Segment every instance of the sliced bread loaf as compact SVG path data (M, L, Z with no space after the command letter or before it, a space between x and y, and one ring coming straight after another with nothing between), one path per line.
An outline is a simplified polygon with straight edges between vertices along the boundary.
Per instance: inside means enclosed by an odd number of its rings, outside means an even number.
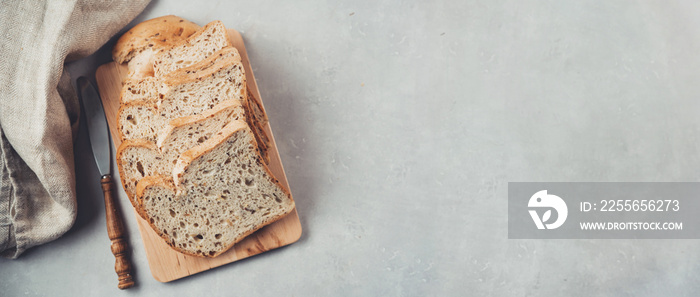
M154 56L153 65L155 76L162 76L168 73L191 65L197 62L205 59L220 50L231 45L228 38L228 34L222 22L218 21L213 21L200 29L182 42L173 46L168 49L158 53Z
M255 138L245 122L233 121L203 144L183 153L178 160L173 172L173 182L167 177L161 176L144 178L138 183L136 196L140 203L144 216L154 229L171 247L186 254L209 257L214 257L222 253L249 234L281 218L293 210L294 202L288 190L281 186L261 160L255 148Z
M229 56L213 64L195 71L188 75L175 73L163 79L157 103L145 101L138 101L122 104L118 113L118 129L121 139L146 139L150 141L156 141L156 132L166 125L171 120L179 117L199 114L226 100L238 100L243 102L246 93L245 74L239 56Z
M159 141L157 145L150 141L143 139L125 140L117 150L116 157L121 180L127 195L135 206L139 207L134 198L137 183L146 176L157 175L170 175L175 162L181 153L204 142L227 124L233 120L245 120L245 111L238 100L228 100L219 104L212 109L198 115L174 119L159 132Z

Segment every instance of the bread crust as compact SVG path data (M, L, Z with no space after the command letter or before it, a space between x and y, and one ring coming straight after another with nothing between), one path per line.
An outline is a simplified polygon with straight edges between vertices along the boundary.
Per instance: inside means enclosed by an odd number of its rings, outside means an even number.
M186 39L198 31L201 27L195 23L173 15L167 15L142 22L135 26L120 37L117 42L112 51L113 60L120 64L131 60L137 54L147 48L154 47L158 47L165 48L170 47Z

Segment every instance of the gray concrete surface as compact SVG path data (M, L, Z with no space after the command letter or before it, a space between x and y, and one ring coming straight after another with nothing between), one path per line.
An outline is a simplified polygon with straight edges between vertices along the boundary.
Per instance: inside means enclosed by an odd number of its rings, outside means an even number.
M135 222L122 191L120 198L127 220L138 286L127 291L118 291L105 226L101 194L84 126L75 147L80 217L71 231L57 241L32 249L17 260L0 259L0 296L529 296L696 296L700 295L698 240L508 240L507 235L507 182L512 181L698 181L700 164L700 99L700 5L690 3L603 1L209 1L154 1L135 22L172 13L202 24L218 19L243 34L305 231L299 243L170 283L160 283L152 278ZM92 71L109 57L107 48L69 68L74 76Z

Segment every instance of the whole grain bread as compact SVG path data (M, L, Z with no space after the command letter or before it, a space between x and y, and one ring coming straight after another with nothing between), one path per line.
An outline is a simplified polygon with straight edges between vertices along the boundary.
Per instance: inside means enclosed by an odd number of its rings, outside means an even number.
M133 199L137 183L146 176L157 175L170 175L176 160L182 152L201 144L211 137L215 132L219 131L227 124L233 120L245 120L245 112L239 100L227 100L199 115L184 117L171 120L169 124L158 132L158 144L145 139L132 139L124 141L117 150L116 158L121 181L127 195L135 207L139 207L138 203Z
M246 123L242 121L232 121L215 135L202 144L183 153L179 158L173 170L173 179L166 176L153 176L142 179L137 186L136 196L140 203L143 215L152 227L172 248L186 254L208 257L214 257L222 253L249 234L281 218L293 210L294 202L290 193L273 176L258 154L254 137Z
M163 158L155 143L144 139L131 139L122 142L117 150L116 157L116 161L121 182L126 194L134 208L140 213L138 202L135 198L136 187L139 181L145 177L164 172L162 167L164 163Z
M135 209L170 246L185 254L208 257L217 256L254 231L281 218L293 210L294 201L289 192L274 177L266 165L269 161L268 151L270 140L265 110L246 86L245 72L238 51L231 46L226 29L220 21L214 21L200 28L195 24L173 16L168 16L148 21L136 26L121 38L113 51L114 60L120 63L129 62L128 78L123 85L118 116L118 130L122 143L117 151L117 164L124 188Z
M138 78L130 78L124 81L120 94L120 104L125 104L133 102L145 101L149 101L154 104L159 98L159 93L162 84L160 79L150 76L152 77Z
M240 61L241 58L239 53L233 46L224 48L207 58L192 65L167 74L163 77L153 77L155 76L139 77L130 76L124 81L120 96L120 103L123 104L136 101L157 101L161 92L165 92L167 87L163 81L176 79L180 80L184 77L188 76L192 77L201 71L209 69L219 62L230 58L231 59Z
M157 110L157 102L151 102L135 101L120 105L117 116L118 134L122 142L133 139L141 139L153 142L155 141L157 131L167 119L160 117Z
M223 48L232 46L228 38L228 34L222 22L218 21L213 21L200 29L182 42L174 45L167 49L155 54L153 62L154 76L162 76L175 70L189 66L197 62L205 59Z
M156 145L162 152L174 152L178 155L183 152L182 147L187 146L192 147L196 144L200 144L204 142L217 132L224 128L229 122L237 120L245 121L246 117L246 112L239 100L226 100L213 108L202 113L202 114L177 118L170 121L164 128L159 131ZM189 141L192 145L185 145Z
M229 55L212 64L207 60L197 63L203 67L192 70L189 74L186 68L171 74L161 80L161 89L158 94L159 98L156 102L144 100L134 101L122 104L118 113L118 128L119 136L122 140L131 139L145 139L151 141L156 141L156 131L163 127L172 119L179 117L199 114L226 100L238 100L242 102L246 99L246 86L245 75L239 55Z

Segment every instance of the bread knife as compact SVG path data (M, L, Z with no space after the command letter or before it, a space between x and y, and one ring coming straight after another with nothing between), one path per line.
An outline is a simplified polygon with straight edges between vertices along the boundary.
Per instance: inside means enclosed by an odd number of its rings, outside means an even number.
M124 229L121 216L113 197L114 184L111 174L112 167L111 160L111 154L110 135L101 99L97 90L87 78L83 77L78 77L77 82L80 99L82 103L86 117L89 138L92 150L101 178L101 183L103 191L106 211L106 219L108 235L111 241L111 250L116 259L115 264L115 270L118 276L118 289L126 289L132 287L134 283L132 276L132 266L127 256L127 253L129 249L128 244L124 237Z

